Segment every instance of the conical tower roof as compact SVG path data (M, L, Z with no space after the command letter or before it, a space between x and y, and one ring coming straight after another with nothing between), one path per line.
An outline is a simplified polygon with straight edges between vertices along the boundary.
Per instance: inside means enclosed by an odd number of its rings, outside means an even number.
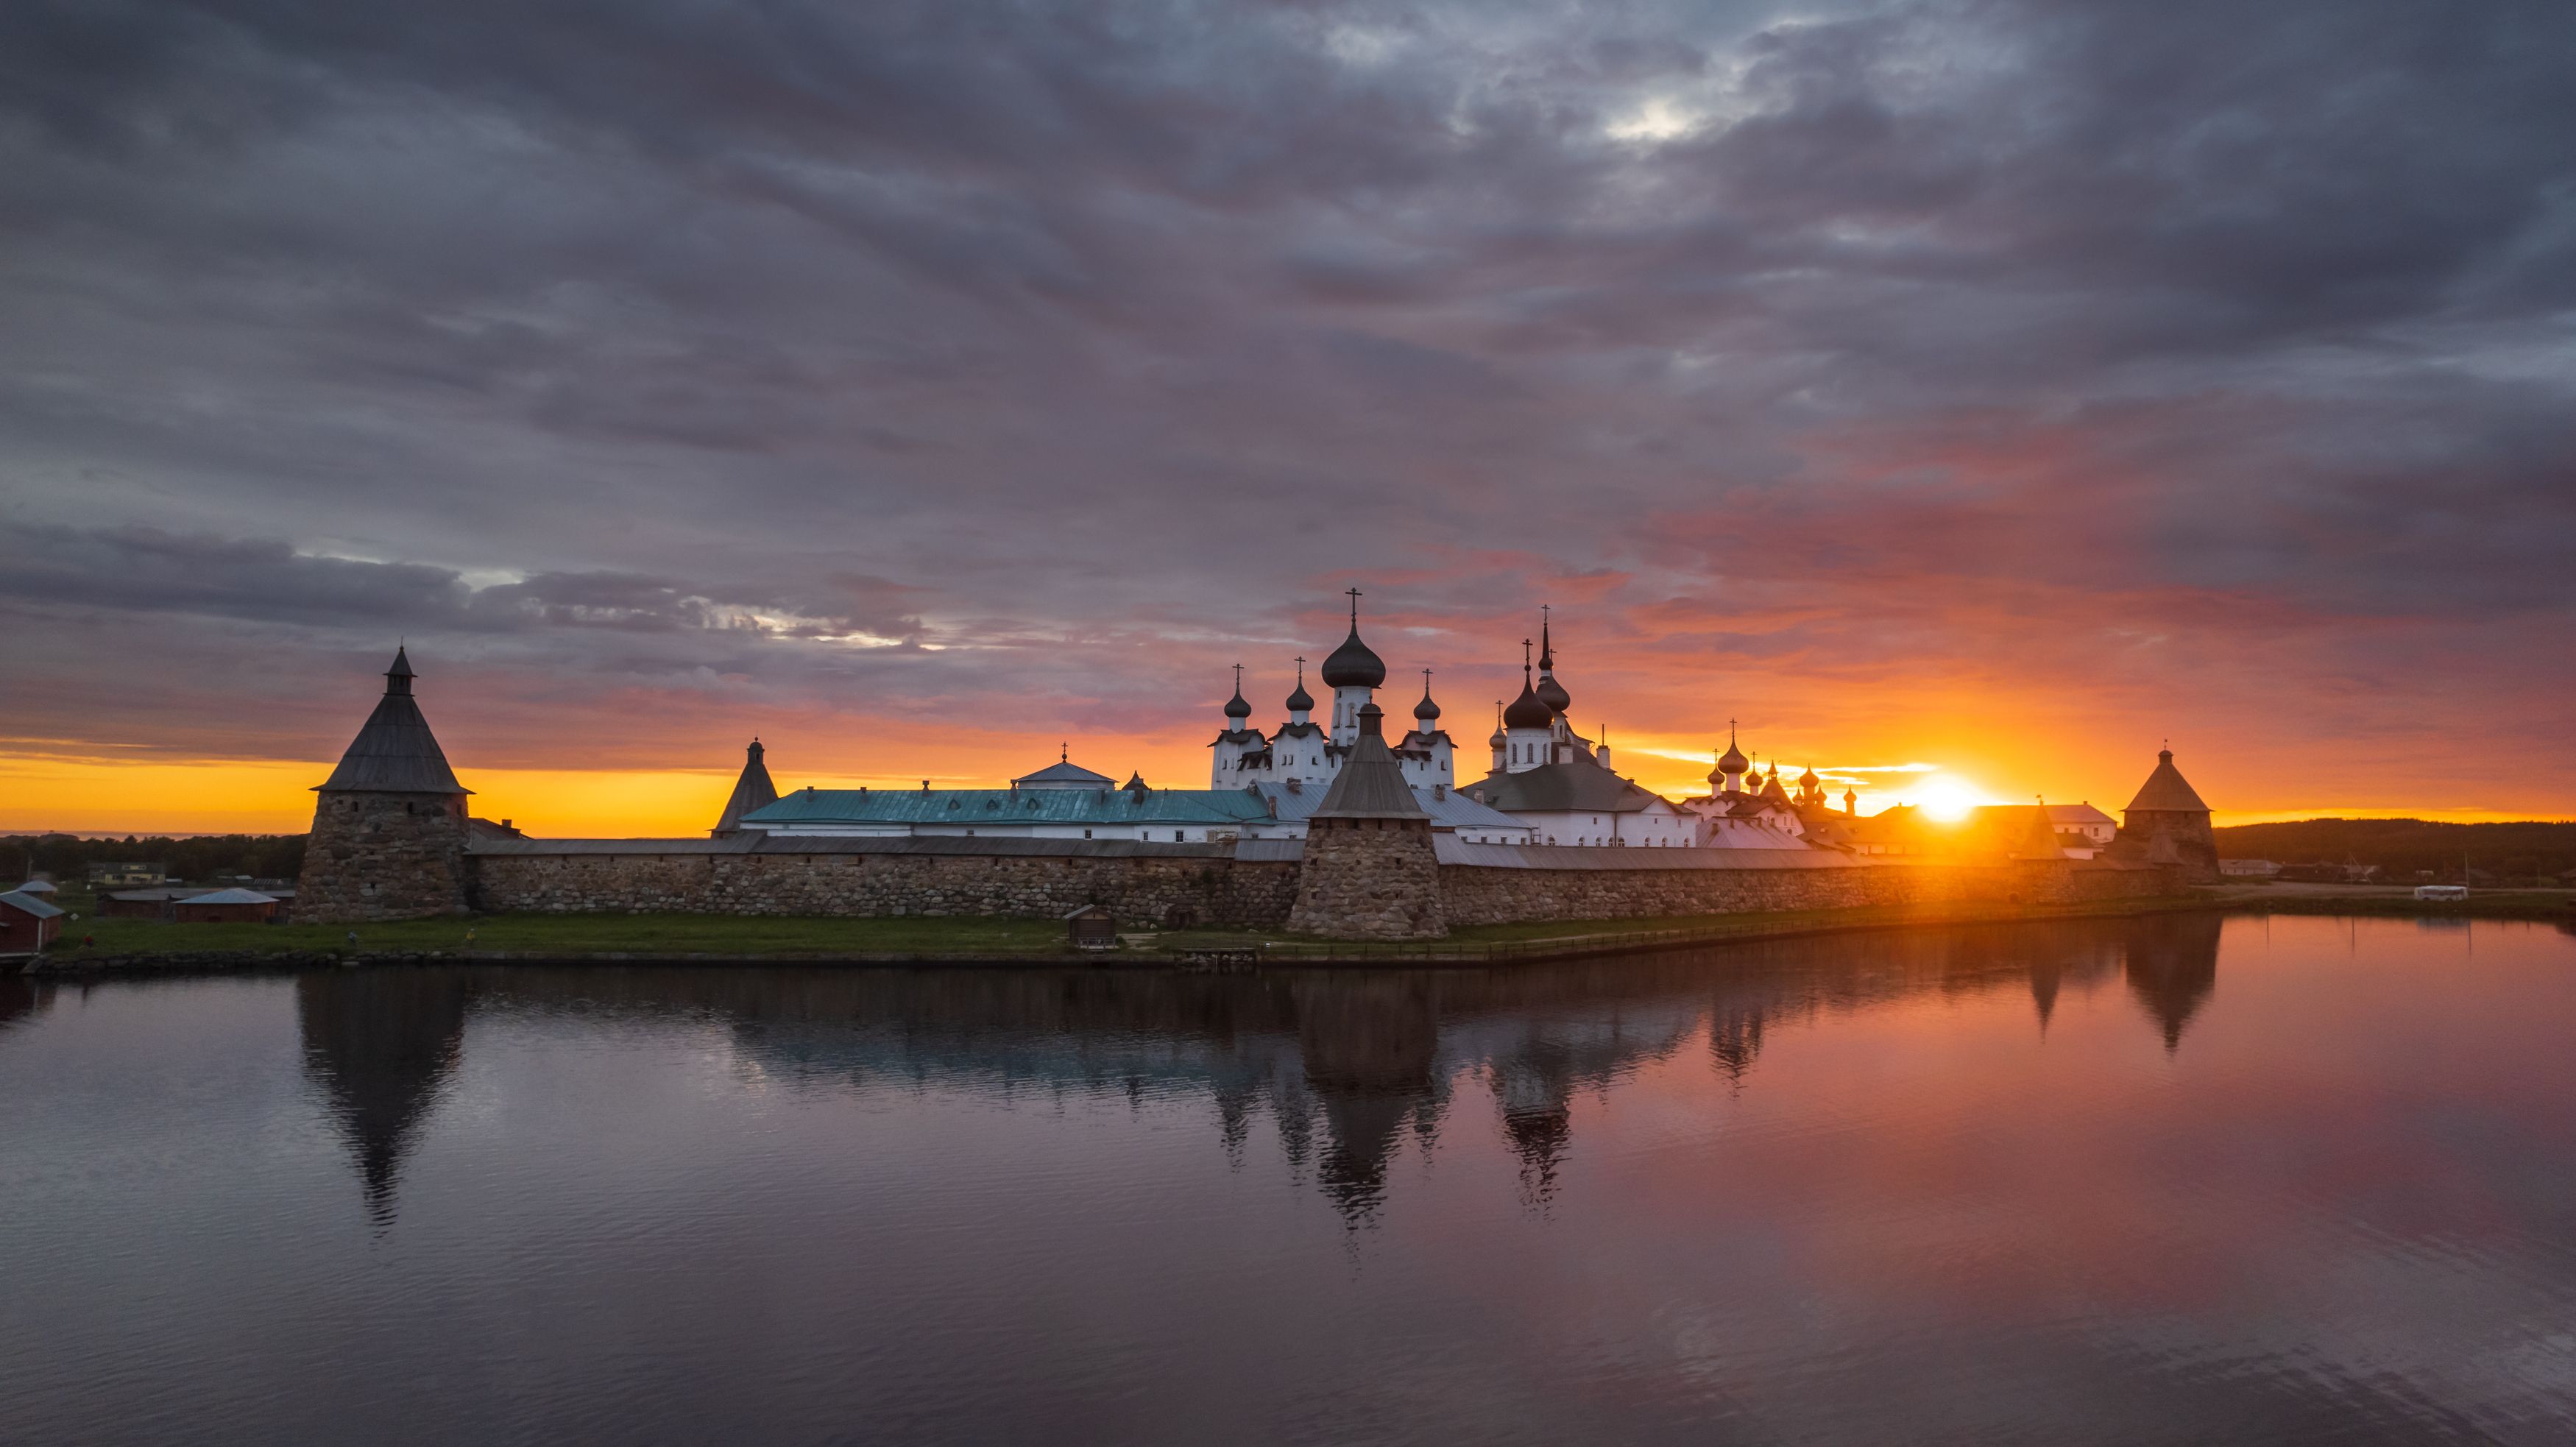
M2020 859L2064 859L2064 842L2053 827L2046 807L2043 803L2030 809L2023 836L2012 852L2012 857Z
M387 690L328 779L315 791L344 791L461 794L471 793L457 780L411 692L415 676L404 649L400 648L386 674Z
M714 829L713 834L721 835L737 831L743 816L778 801L780 796L765 766L763 746L756 737L747 747L746 763Z
M2128 811L2208 812L2209 808L2173 765L2173 753L2168 747L2159 751L2159 763L2128 806Z
M1359 736L1351 754L1312 817L1377 818L1427 818L1426 813L1407 784L1382 735L1383 713L1373 702L1359 710Z

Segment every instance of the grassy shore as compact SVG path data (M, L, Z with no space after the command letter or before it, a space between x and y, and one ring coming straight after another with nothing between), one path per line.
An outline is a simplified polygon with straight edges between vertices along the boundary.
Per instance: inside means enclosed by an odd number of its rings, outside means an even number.
M85 897L65 901L86 917L70 924L45 964L52 970L102 964L298 962L326 956L506 959L639 959L753 961L1027 961L1103 957L1073 952L1059 921L980 918L761 917L684 914L512 914L449 917L365 925L177 925L148 920L87 918ZM1286 962L1509 961L1710 942L1930 926L2120 916L2181 910L2576 921L2576 892L2561 890L2480 891L2461 904L2424 904L2400 887L2259 885L2213 887L2170 899L2113 901L2087 905L1943 904L1631 919L1559 921L1461 928L1445 940L1417 945L1354 945L1271 931L1129 930L1111 961L1150 963L1220 955Z
M682 914L498 914L356 925L175 924L133 919L84 919L67 929L56 950L107 957L208 952L278 955L349 951L353 932L356 952L367 954L437 952L559 958L593 955L650 956L723 955L790 959L907 955L1018 957L1063 952L1067 935L1061 922L989 918L924 918L761 917Z

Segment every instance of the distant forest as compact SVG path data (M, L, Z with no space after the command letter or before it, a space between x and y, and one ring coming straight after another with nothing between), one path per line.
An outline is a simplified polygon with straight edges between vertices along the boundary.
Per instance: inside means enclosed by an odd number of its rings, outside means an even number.
M2554 879L2576 868L2576 822L2441 823L2414 819L2319 819L2220 828L2214 831L2220 857L2266 859L2285 864L2353 862L2380 866L2384 877L2402 883L2427 870L2442 881L2459 882L2463 867L2505 883L2528 883L2543 876Z
M65 885L83 882L91 862L136 862L161 864L173 878L199 884L219 875L246 875L261 879L293 879L300 871L306 847L306 835L217 835L174 838L159 836L128 836L122 839L90 838L61 834L0 837L0 888L11 887L32 873L49 873Z

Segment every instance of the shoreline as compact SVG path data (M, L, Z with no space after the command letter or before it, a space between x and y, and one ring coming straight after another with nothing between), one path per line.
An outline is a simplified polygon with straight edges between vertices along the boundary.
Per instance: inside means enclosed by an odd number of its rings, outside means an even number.
M1080 951L1056 940L958 941L958 946L693 948L649 942L581 944L581 921L600 921L599 934L650 932L652 916L540 916L517 931L555 934L559 939L483 947L412 944L262 948L226 948L215 940L146 949L57 950L0 968L45 977L318 969L393 964L620 964L674 966L923 966L973 968L1080 965L1088 968L1181 969L1472 967L1560 961L1716 945L1916 928L2133 917L2197 911L2559 923L2576 929L2576 891L2497 891L2459 903L2416 902L2407 891L2369 887L2218 886L2179 896L2075 905L1936 905L1718 916L1668 921L1580 921L1479 932L1430 942L1368 943L1273 937L1248 932L1150 931L1125 934L1115 950ZM744 934L781 924L863 933L869 925L892 926L906 935L992 933L992 921L914 917L879 921L831 919L740 921ZM720 934L738 917L690 916L676 933ZM472 927L509 933L514 916L468 920ZM458 921L399 921L413 935ZM1054 930L1049 922L1013 921L1022 936ZM156 929L254 929L264 926L171 926Z

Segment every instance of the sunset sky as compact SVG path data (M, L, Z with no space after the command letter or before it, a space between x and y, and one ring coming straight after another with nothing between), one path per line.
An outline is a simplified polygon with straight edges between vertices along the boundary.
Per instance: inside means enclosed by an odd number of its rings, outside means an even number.
M542 833L702 833L756 733L780 784L994 783L1054 759L1199 788L1236 662L1260 727L1277 725L1296 657L1329 653L1352 585L1402 720L1426 669L1471 777L1545 602L1575 720L1650 788L1694 792L1724 742L1858 786L1866 809L1948 788L2002 801L2126 803L2165 739L2222 822L2335 813L2576 817L2576 5L2402 0L1515 5L806 3L466 0L427 6L29 0L0 12L0 829L295 830L407 640L423 705L481 813Z

